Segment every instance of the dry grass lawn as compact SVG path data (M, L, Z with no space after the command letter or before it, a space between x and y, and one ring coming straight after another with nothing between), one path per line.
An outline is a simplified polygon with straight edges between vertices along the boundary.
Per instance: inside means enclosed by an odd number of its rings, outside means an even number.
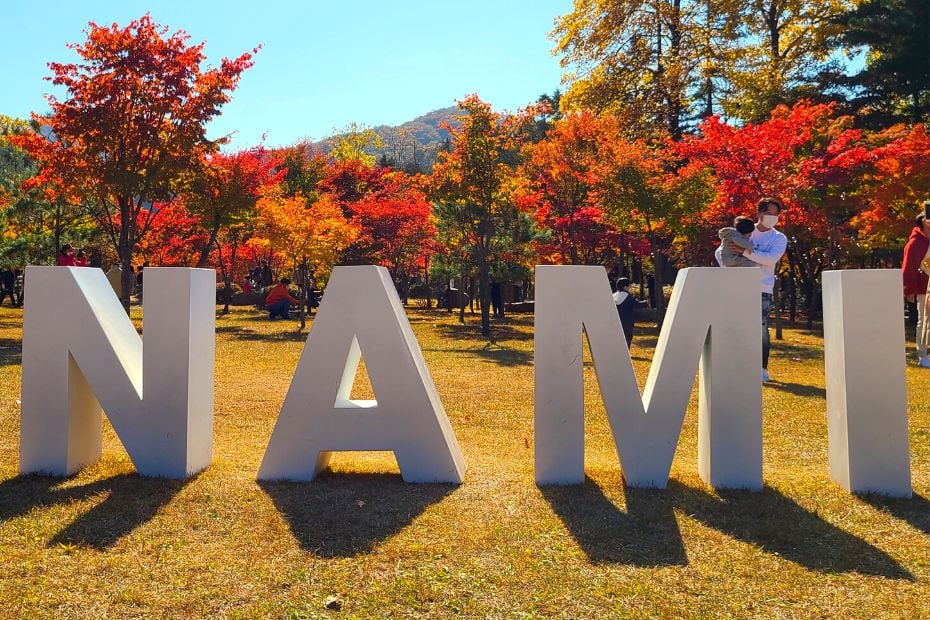
M244 308L218 320L214 463L188 482L139 479L112 429L106 425L103 460L71 478L17 477L21 332L21 311L1 307L0 316L0 541L0 616L12 618L188 617L275 618L403 616L525 617L930 617L930 510L929 371L908 367L914 499L900 500L852 496L829 481L821 337L787 329L785 341L776 344L771 370L778 383L764 389L765 492L714 493L696 476L696 403L692 400L667 491L625 490L590 363L586 369L588 404L587 482L581 487L538 488L533 481L533 347L531 317L514 317L497 327L498 344L486 347L473 316L463 328L447 314L411 308L409 317L469 465L464 485L404 485L391 454L340 454L331 473L311 483L258 484L254 479L303 344L292 323L270 322ZM645 376L657 333L643 329L634 343L633 359L642 381ZM363 384L356 395L371 397Z

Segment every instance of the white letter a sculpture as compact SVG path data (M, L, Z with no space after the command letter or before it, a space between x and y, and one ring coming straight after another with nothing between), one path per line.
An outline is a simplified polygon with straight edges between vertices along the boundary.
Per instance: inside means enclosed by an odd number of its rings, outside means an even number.
M215 340L215 271L202 269L157 268L145 269L144 345L101 269L73 267L27 267L24 322L20 472L69 475L101 457L102 407L140 475L182 478L208 467L212 452L213 384Z
M462 482L465 466L461 452L390 277L385 268L371 266L335 267L317 316L300 359L257 477L261 480L311 480L329 465L331 451L393 451L405 482ZM377 401L352 401L349 396L362 351Z

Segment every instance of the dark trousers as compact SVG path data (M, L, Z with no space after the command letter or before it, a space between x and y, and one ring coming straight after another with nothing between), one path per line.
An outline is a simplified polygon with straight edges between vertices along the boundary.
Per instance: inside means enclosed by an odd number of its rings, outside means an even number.
M631 346L633 336L634 326L634 322L625 322L621 320L621 324L628 348L628 350Z
M272 319L279 315L284 319L287 319L289 315L290 303L287 299L283 299L266 308L269 312L269 318Z
M773 301L773 295L769 293L762 293L762 365L763 369L767 369L771 345L769 329L769 317Z
M15 307L19 305L19 301L18 301L14 291L9 289L0 289L0 303L1 305L5 297L9 296L12 305Z

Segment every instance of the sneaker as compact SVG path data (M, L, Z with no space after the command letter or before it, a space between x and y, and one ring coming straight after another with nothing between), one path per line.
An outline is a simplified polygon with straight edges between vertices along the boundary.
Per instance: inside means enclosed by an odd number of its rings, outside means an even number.
M771 378L769 374L767 369L763 368L761 376L762 382L770 382ZM930 359L924 358L927 359L930 363Z
M930 357L921 357L918 362L918 366L925 368L930 368Z

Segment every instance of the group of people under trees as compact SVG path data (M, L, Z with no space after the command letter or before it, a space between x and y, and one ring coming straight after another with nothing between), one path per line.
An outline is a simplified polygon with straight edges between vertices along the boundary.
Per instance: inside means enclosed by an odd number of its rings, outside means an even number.
M92 250L89 255L82 249L76 249L70 243L66 243L61 246L56 259L56 266L77 267L89 267L103 269L102 256L100 250ZM129 266L133 273L133 281L135 293L141 302L144 278L144 269L149 266L149 262L145 261L137 268ZM119 291L121 276L121 267L114 263L106 276L115 290Z
M759 267L760 271L762 345L761 376L764 383L772 380L768 367L771 346L769 324L777 266L787 248L787 237L776 228L784 208L782 201L773 197L765 197L757 202L755 220L742 216L736 217L732 227L720 228L719 235L721 242L715 253L716 262L722 267ZM913 229L905 247L902 268L905 298L917 305L917 324L916 345L919 367L930 368L930 296L927 291L930 280L930 200L916 218ZM648 306L649 302L640 300L631 293L632 282L628 277L616 279L613 295L628 348L632 344L636 310ZM291 280L283 276L269 291L264 300L264 307L269 313L269 319L288 318L291 307L300 303L289 291ZM0 271L0 304L8 295L15 306L22 305L21 276L9 266ZM274 277L267 260L263 260L249 274L248 285L260 291L272 285ZM61 266L98 266L82 252L65 243L56 263ZM491 296L498 318L504 318L499 283ZM140 266L137 281L141 287L143 270Z

